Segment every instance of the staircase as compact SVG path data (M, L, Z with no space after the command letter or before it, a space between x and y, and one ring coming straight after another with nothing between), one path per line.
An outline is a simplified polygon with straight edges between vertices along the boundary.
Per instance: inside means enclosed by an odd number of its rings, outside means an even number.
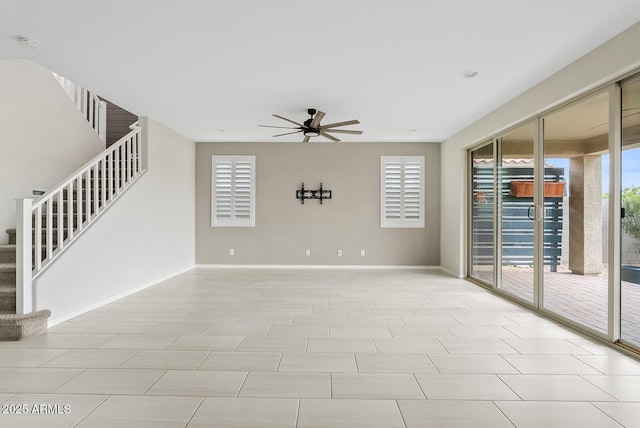
M39 311L24 315L16 315L16 229L7 229L6 231L9 235L9 244L5 245L0 245L0 340L18 340L36 336L46 332L47 324L47 320L51 312L47 310Z
M0 340L18 340L44 333L47 326L48 310L33 312L33 281L104 213L119 196L143 174L141 129L135 122L131 127L131 131L57 186L35 201L28 199L18 200L17 227L6 231L9 235L9 245L0 245Z

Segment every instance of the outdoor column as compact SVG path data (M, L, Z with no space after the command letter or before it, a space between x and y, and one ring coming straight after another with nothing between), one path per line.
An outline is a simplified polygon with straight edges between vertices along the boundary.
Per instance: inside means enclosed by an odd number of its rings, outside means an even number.
M602 268L602 167L600 154L571 158L569 168L569 268L573 274L601 274Z

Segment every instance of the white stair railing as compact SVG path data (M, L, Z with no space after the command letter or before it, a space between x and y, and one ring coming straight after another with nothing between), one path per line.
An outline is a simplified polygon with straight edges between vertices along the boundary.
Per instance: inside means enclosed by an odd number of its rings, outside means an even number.
M58 185L34 202L30 199L18 199L16 236L17 254L16 309L19 314L32 313L32 281L47 267L99 217L143 173L141 129L137 122L131 126L131 131Z
M60 75L52 72L54 76L91 126L103 141L106 141L107 103L93 93Z

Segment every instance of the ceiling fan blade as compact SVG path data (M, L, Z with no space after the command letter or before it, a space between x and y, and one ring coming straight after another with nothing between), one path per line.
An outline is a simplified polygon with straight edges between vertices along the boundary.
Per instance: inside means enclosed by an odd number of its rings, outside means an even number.
M333 136L325 132L321 131L320 130L320 135L324 136L324 137L329 139L335 142L339 142L342 141Z
M304 140L303 138L303 143L308 143L310 141L310 137L309 136L305 136Z
M285 127L279 126L261 125L257 125L260 127L274 128L283 129L299 129L299 127Z
M284 117L279 115L273 114L273 116L289 122L301 127L305 127L303 125L290 119L288 119Z
M331 129L326 129L324 130L333 133L338 133L351 134L360 135L364 132L363 131L353 130Z
M311 129L312 128L317 129L320 125L321 120L324 118L325 114L324 112L320 111L318 111L310 124Z
M324 125L321 126L322 129L334 128L335 127L351 125L361 123L357 120L351 120L349 121L341 122Z
M273 137L278 137L288 135L294 134L302 132L302 130L297 130L299 131L290 132L281 134L273 135Z

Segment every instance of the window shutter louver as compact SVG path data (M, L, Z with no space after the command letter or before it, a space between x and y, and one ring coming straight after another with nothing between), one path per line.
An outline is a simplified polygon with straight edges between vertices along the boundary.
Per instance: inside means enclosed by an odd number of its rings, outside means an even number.
M212 226L255 226L254 218L255 180L255 156L213 156L212 165L213 172L212 218Z
M382 192L381 199L381 227L424 227L424 157L408 157L382 156L381 161L381 188Z

